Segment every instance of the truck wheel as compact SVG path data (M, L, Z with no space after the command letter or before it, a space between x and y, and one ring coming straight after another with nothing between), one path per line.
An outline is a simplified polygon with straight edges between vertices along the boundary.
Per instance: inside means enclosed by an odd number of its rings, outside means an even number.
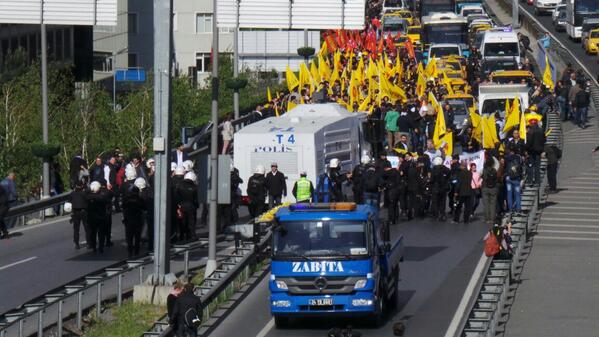
M368 318L368 325L372 327L373 328L378 328L382 325L384 312L385 310L384 304L386 295L380 298L380 299L377 303L376 311L373 315Z
M289 319L288 317L274 316L275 324L276 328L279 329L283 329L288 327L289 325Z

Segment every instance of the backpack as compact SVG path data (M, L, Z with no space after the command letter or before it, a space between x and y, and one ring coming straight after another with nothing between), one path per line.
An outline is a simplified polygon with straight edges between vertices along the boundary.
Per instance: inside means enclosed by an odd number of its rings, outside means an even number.
M192 307L187 309L184 315L184 322L187 327L191 329L197 329L201 324L201 320L199 316L198 315L196 308Z
M522 178L522 167L521 158L518 156L514 156L510 161L508 166L507 173L511 180L518 180Z
M487 239L485 240L484 245L484 252L487 257L491 257L494 256L500 252L500 245L498 239L492 231L489 231L489 234Z
M378 177L375 169L374 168L370 168L364 172L362 179L364 190L368 192L373 192L378 191L379 186L378 181Z
M483 175L483 181L486 187L489 188L495 188L497 183L497 175L495 170L490 168L488 168L484 170Z

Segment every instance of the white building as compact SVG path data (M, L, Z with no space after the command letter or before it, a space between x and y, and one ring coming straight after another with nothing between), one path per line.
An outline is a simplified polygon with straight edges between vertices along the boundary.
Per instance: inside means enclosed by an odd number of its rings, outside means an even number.
M114 69L141 67L147 70L153 69L153 8L152 1L144 0L118 0L118 25L114 27L95 26L94 31L94 79L98 80L112 76ZM173 0L173 28L174 60L176 69L201 83L210 75L210 59L212 44L213 0ZM273 69L283 73L287 64L296 71L302 58L297 55L297 48L304 46L304 31L253 30L240 32L239 44L240 67L247 67L254 70L269 71ZM219 33L219 53L233 53L234 28L220 28ZM319 32L308 32L308 44L318 50L320 46Z

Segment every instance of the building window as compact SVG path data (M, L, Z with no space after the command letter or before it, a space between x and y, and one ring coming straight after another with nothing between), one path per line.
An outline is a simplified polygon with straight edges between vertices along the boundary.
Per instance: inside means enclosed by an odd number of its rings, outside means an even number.
M211 57L210 53L196 53L196 71L199 73L211 72Z
M103 72L112 72L113 70L113 62L112 53L108 52L106 52L94 51L93 58L93 69L94 71Z
M128 13L128 32L131 34L138 34L138 17L137 13Z
M134 68L139 67L139 64L138 55L134 53L129 53L128 56L128 67L130 68Z
M219 28L219 32L222 33L233 33L235 32L235 28L229 27L221 27L223 28Z
M196 32L197 34L202 33L211 33L212 31L212 14L209 14L199 13L197 14L196 15Z

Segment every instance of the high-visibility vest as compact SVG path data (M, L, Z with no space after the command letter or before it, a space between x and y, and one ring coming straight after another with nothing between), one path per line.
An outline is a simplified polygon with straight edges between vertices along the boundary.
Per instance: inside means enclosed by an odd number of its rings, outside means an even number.
M296 193L296 200L299 201L306 201L310 199L311 197L311 191L310 189L311 183L306 177L302 177L295 183L297 184Z

